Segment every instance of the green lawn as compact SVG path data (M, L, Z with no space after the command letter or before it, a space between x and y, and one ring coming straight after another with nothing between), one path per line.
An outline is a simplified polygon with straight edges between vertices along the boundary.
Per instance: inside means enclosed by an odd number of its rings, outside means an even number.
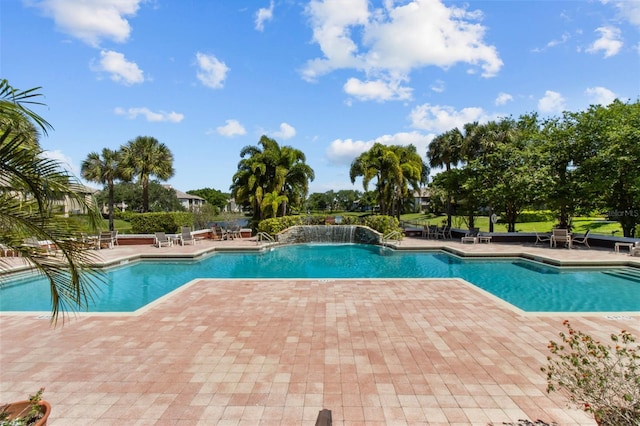
M572 219L573 228L573 232L580 233L584 233L588 229L595 234L622 236L622 228L618 222L608 221L601 217L577 217ZM435 216L419 213L413 213L400 216L402 220L424 225L428 223L432 225L441 225L443 220L446 221L446 216L433 217ZM534 222L516 223L516 232L550 232L553 227L556 223L555 221L544 221L542 222ZM489 218L485 216L475 216L475 227L479 227L481 231L489 232ZM463 229L467 229L466 218L455 216L451 219L454 227ZM494 232L506 232L506 224L496 223L494 227Z

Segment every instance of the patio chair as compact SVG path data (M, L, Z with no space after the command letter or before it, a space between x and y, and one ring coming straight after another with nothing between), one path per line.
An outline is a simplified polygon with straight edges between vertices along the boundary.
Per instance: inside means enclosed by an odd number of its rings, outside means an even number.
M540 234L534 229L536 240L534 245L538 245L538 243L542 243L545 244L551 241L551 235L549 234Z
M632 256L640 255L640 241L636 241L632 247L630 247L629 255Z
M572 248L572 238L567 229L559 229L557 228L552 230L552 233L550 241L550 247L557 247L557 243L564 244L568 248Z
M436 239L442 237L442 239L450 239L452 238L451 231L451 227L447 226L443 226L442 228L437 229L436 227L437 231Z
M179 236L179 240L181 245L183 246L186 244L191 244L195 245L196 241L195 237L191 234L191 231L189 227L182 226L181 230L181 234Z
M113 248L115 244L114 239L114 234L110 231L104 231L99 233L98 239L97 248L100 249L105 245L110 249L112 249Z
M584 244L587 248L590 248L588 241L590 229L589 231L588 229L582 238L574 237L572 237L571 243L572 245L576 243L580 244Z
M226 230L218 226L214 225L212 229L213 238L219 240L226 240L230 237L229 236Z
M173 245L173 243L171 239L163 232L156 232L155 235L155 241L154 245L158 247L159 248L165 246L165 247L169 247Z

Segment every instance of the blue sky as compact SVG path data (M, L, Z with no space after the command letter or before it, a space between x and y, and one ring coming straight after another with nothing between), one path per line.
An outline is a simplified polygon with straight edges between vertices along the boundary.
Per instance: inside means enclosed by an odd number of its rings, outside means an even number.
M40 86L47 108L36 108L56 129L40 141L49 156L61 159L75 175L89 152L117 148L138 136L154 136L174 153L175 176L167 182L183 191L211 186L227 193L243 146L256 145L263 134L303 151L317 178L310 185L311 192L363 188L349 181L349 164L376 141L388 144L414 144L423 156L432 137L465 123L538 112L541 117L559 116L563 110L581 111L596 103L606 105L614 99L636 101L640 95L640 1L494 1L386 0L241 1L237 0L3 0L0 6L0 75L20 90Z

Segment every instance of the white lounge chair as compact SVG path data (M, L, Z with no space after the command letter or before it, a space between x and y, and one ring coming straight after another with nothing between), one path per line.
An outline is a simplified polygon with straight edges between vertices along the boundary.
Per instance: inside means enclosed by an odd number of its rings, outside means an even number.
M165 246L165 247L169 247L173 245L173 243L171 239L163 232L156 232L155 235L155 241L154 245L158 247L159 248Z
M534 230L536 237L535 245L538 245L538 243L542 243L545 244L551 241L551 235L549 234L539 234L534 228Z
M587 248L591 248L590 247L588 243L589 234L590 230L587 230L583 237L581 238L576 237L572 237L571 242L572 245L577 243L580 244L584 244Z
M193 236L189 227L182 226L181 230L181 234L179 236L179 240L181 245L183 246L186 244L191 244L195 245L196 244L196 240L194 236Z

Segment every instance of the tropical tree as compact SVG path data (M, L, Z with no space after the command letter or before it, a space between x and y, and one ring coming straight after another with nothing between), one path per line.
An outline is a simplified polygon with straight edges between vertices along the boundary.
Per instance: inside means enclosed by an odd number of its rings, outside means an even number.
M69 199L88 212L89 226L96 230L101 217L95 204L88 201L73 189L79 186L79 182L63 168L60 163L44 156L38 142L36 128L44 134L53 128L49 123L32 110L30 106L45 105L38 101L41 95L36 88L23 91L13 88L5 79L0 84L0 243L19 255L29 264L45 276L49 283L52 303L52 321L56 322L60 313L70 309L86 307L94 292L97 275L94 258L89 251L83 250L74 239L79 233L73 224L54 214L54 205L61 199ZM47 256L36 248L23 244L24 238L34 237L40 240L49 240L57 249L56 256Z
M267 211L271 210L271 217L275 218L277 214L280 205L285 203L289 200L286 195L279 195L277 191L276 191L265 194L265 195L262 201L261 208L264 216Z
M391 214L399 217L402 212L404 201L410 197L409 186L415 191L419 189L424 177L422 172L424 164L421 157L417 152L415 146L385 145L376 142L370 150L360 155L351 163L350 174L351 182L355 183L356 177L362 177L364 190L367 191L369 183L375 179L376 183L377 200L380 206L380 213L384 215Z
M427 156L429 160L429 166L438 168L445 167L445 173L450 175L451 167L456 165L460 162L460 158L463 139L463 134L458 128L454 128L434 138L429 145L427 152ZM451 188L447 187L446 192L446 200L445 205L447 216L447 226L452 226L452 192Z
M576 161L579 157L578 148L575 135L575 121L570 113L565 112L561 118L555 117L544 120L541 126L539 140L537 144L542 154L542 161L548 169L548 184L546 188L545 202L549 208L557 212L559 220L559 228L569 228L570 219L578 211L583 200L581 188L584 187L576 166Z
M122 157L122 176L126 179L138 178L138 182L142 188L142 212L149 212L149 183L152 176L164 181L170 178L174 175L173 161L173 155L167 146L156 139L148 136L140 136L133 140L128 142L125 146L121 147Z
M635 237L635 228L640 222L640 101L626 104L616 99L611 105L605 107L600 105L591 106L588 110L575 115L575 137L580 156L576 161L579 168L580 181L588 183L582 189L583 199L599 201L600 206L609 209L609 217L620 222L625 237Z
M302 151L288 146L281 147L276 141L263 135L260 139L257 146L245 146L240 153L241 158L230 189L238 204L248 204L252 210L254 224L263 219L262 203L266 194L275 192L279 195L284 195L288 199L282 205L281 215L286 215L286 202L290 202L296 207L301 207L308 191L308 183L315 177L312 169L305 163L306 159Z
M121 156L121 152L104 148L101 155L96 152L90 153L81 165L81 173L84 178L89 181L99 183L105 185L108 192L108 216L109 230L114 231L114 184L116 179L120 179L122 175L120 162Z

